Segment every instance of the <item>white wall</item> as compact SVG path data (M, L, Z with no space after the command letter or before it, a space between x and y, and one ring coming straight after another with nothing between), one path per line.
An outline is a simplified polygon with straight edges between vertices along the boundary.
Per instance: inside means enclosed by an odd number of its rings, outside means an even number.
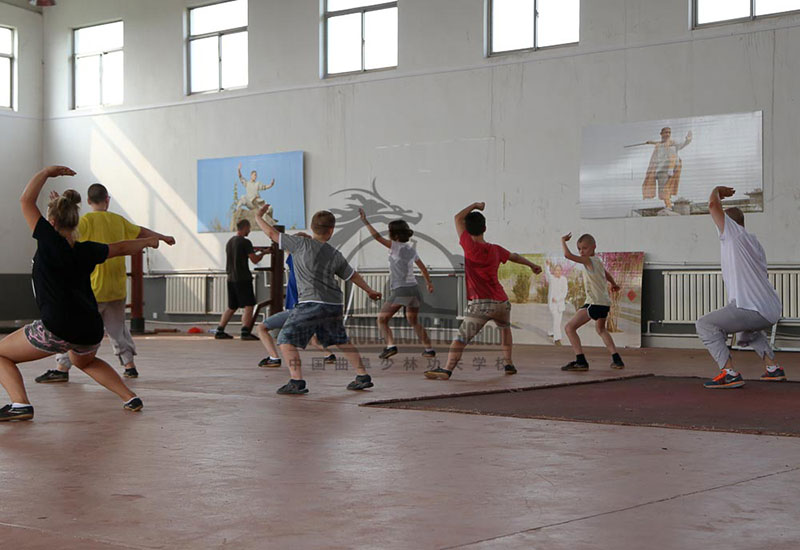
M748 227L760 235L772 263L797 263L800 154L800 108L796 92L800 87L800 17L793 15L690 31L689 1L635 0L583 0L581 45L491 58L483 58L483 0L400 0L400 67L394 71L319 80L319 0L250 0L250 86L244 91L184 97L183 0L62 0L44 13L46 82L44 160L72 164L81 174L79 182L104 181L121 210L140 223L175 234L181 245L150 255L153 269L220 268L224 261L223 246L228 234L196 234L196 160L203 158L306 150L306 217L318 209L343 205L329 194L344 187L367 187L374 176L381 192L393 202L424 214L418 229L457 249L451 214L473 200L487 200L488 237L521 252L557 249L559 236L568 231L594 233L604 250L645 250L649 264L706 263L719 261L716 234L708 217L607 220L580 220L577 207L581 128L587 125L761 110L764 114L764 171L765 213L748 215ZM125 23L125 106L99 111L70 111L70 28L122 18ZM383 253L372 247L355 262L361 265L384 265ZM428 263L443 265L445 261L422 242L419 252Z
M0 203L0 258L0 273L19 273L30 272L30 263L35 244L21 214L18 199L29 177L41 168L42 148L42 15L0 3L0 25L15 28L18 44L18 63L17 72L19 96L17 110L0 109L0 188L2 199Z

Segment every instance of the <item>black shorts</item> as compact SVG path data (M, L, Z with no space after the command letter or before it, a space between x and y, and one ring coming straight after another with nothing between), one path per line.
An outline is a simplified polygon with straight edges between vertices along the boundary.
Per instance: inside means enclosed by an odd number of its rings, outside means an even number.
M256 304L252 281L229 282L227 283L228 299L228 307L233 310L244 307L253 306Z
M579 309L587 309L589 316L592 320L596 320L603 319L607 318L610 311L610 306L598 305L585 304Z

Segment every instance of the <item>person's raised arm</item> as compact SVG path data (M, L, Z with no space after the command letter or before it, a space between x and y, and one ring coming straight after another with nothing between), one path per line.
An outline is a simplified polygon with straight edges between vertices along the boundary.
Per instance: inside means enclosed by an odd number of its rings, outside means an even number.
M459 238L466 229L465 222L465 217L472 211L477 209L483 211L485 207L485 202L474 202L469 205L457 213L454 218L455 225Z
M274 177L269 184L265 185L263 185L263 184L259 186L259 190L268 190L272 188L275 184L275 182Z
M542 269L539 265L532 262L525 258L521 255L517 253L511 253L509 257L509 261L519 264L528 266L536 275L542 272Z
M354 272L350 279L351 282L363 290L367 293L370 299L374 300L378 300L381 298L382 294L376 291L369 286L363 278L358 272Z
M733 188L722 186L718 186L713 189L709 198L709 211L715 224L718 228L721 235L724 231L725 223L725 215L722 203L722 199L735 195L735 191Z
M241 171L242 163L239 163L237 169L237 171L238 177L241 183L245 185L246 181L243 177Z
M273 227L268 224L263 220L263 216L267 211L270 205L265 203L257 212L255 219L256 223L262 230L273 242L278 243L280 239L280 233Z
M590 261L589 257L585 257L578 255L576 255L571 252L567 243L571 238L573 234L569 233L561 237L562 248L565 258L577 263L588 265Z
M175 240L174 237L161 234L145 227L140 227L140 231L137 238L150 238L154 237L162 241L171 246L175 244Z
M684 141L680 144L676 144L677 151L678 150L680 150L684 148L692 142L692 134L691 130L689 131L688 131Z
M434 287L431 280L429 272L424 264L420 258L415 259L415 265L419 268L426 282L426 286L429 293L434 293Z
M386 247L391 249L391 241L381 236L379 232L370 224L364 211L363 208L359 208L359 212L360 218L371 235L374 239Z
M63 176L74 176L77 172L65 166L49 166L36 173L29 181L24 190L20 198L20 202L23 215L30 229L34 230L39 219L42 215L37 205L37 201L40 193L45 183L48 178Z
M145 248L158 248L159 244L159 239L156 237L148 237L124 241L108 244L108 258L111 258L121 256L127 256L139 253Z

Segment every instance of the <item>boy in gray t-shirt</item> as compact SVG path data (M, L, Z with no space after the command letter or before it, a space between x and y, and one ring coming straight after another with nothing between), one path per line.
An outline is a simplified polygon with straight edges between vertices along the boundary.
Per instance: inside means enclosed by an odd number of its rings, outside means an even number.
M308 392L301 370L301 360L297 348L304 349L312 336L316 335L322 346L337 345L349 362L356 366L357 376L346 388L352 390L362 390L373 386L371 378L367 373L358 350L348 339L343 322L343 296L335 276L351 282L365 291L373 301L380 299L382 295L371 288L347 262L343 255L328 243L335 229L335 217L329 211L318 211L311 220L312 238L281 234L261 218L270 205L264 205L259 210L256 221L265 233L285 251L292 253L298 290L298 304L291 312L278 337L278 344L289 366L291 377L290 381L277 390L278 394L302 394Z

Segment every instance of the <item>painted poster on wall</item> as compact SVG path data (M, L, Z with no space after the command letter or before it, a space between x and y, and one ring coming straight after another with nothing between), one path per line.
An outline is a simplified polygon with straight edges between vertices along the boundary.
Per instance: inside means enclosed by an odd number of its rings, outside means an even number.
M198 232L234 232L239 220L248 219L254 227L256 212L266 203L271 207L263 218L272 225L278 224L290 229L306 228L305 220L303 164L303 151L259 155L197 160L198 186Z
M762 112L756 112L660 120L613 125L591 126L583 129L580 180L580 208L582 218L611 218L708 214L708 197L713 187L721 185L735 188L737 192L733 198L725 201L725 206L737 206L745 212L763 212L762 153Z
M564 331L564 326L586 300L582 272L583 266L566 259L562 254L523 254L527 258L543 267L542 274L535 275L525 266L508 262L500 266L498 276L512 304L512 330L515 343L570 346L569 341ZM612 303L606 326L618 347L641 347L641 301L644 252L606 252L597 254L620 287L618 292L610 292ZM595 331L593 321L578 330L583 345L603 347L603 342Z

